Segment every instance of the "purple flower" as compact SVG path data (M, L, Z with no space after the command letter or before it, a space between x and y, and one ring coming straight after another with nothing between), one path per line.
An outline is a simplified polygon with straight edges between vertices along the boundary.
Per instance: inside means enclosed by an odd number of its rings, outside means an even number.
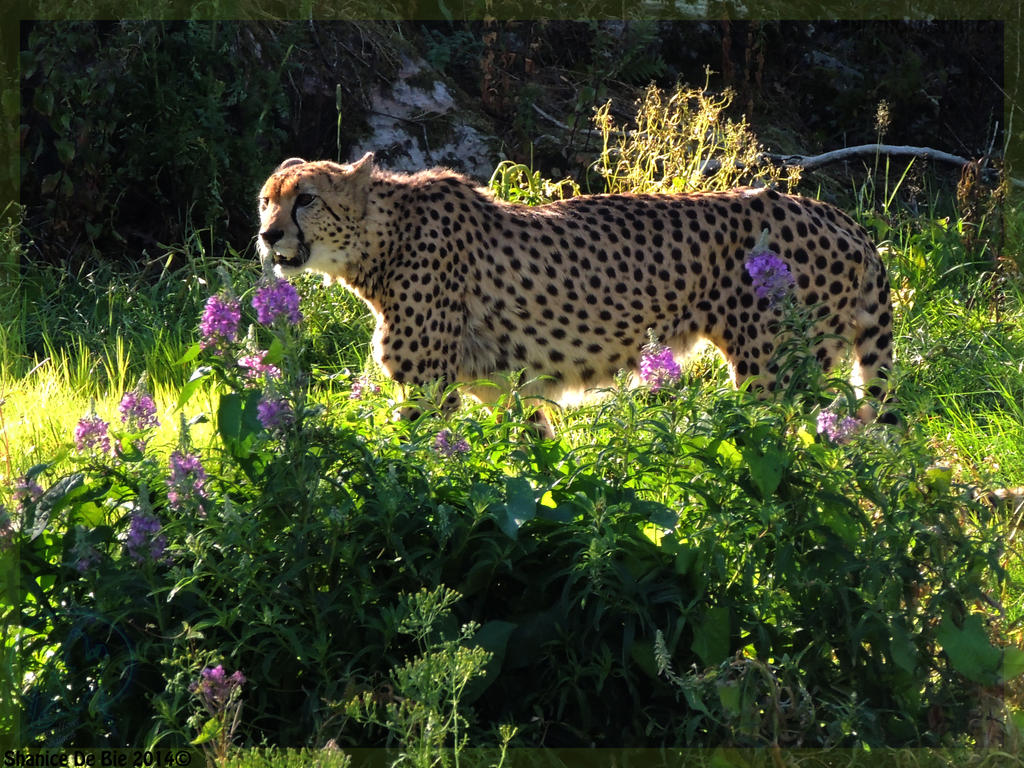
M302 315L299 309L299 297L295 288L288 281L277 279L272 280L258 288L252 300L252 306L257 310L257 319L261 324L270 325L280 318L284 318L291 324L296 324L302 321Z
M101 562L102 557L98 551L87 541L85 529L81 526L75 526L75 542L71 551L72 565L78 572L83 574L97 565Z
M74 441L76 449L81 452L98 448L101 453L110 453L110 441L107 435L109 424L94 414L81 418L74 430Z
M156 416L156 406L151 396L143 391L136 389L125 394L119 405L119 410L121 414L122 422L135 431L142 431L159 426L159 421Z
M294 413L290 404L284 399L262 399L257 406L257 416L263 427L269 431L273 431L283 429L294 421Z
M764 251L751 254L745 263L745 267L753 282L755 292L758 298L768 298L770 306L775 306L793 286L795 282L786 263L777 255L769 251Z
M125 545L126 549L130 557L137 563L142 563L148 561L159 561L163 559L167 544L167 537L161 533L162 526L160 522L155 516L141 512L133 513Z
M43 488L33 480L29 480L27 476L21 476L15 482L13 489L14 500L17 502L19 510L24 510L26 506L37 501L43 495Z
M13 543L16 533L10 515L4 505L0 503L0 552L4 551Z
M819 413L817 421L817 430L820 434L824 434L830 441L836 444L846 443L857 431L861 425L859 419L851 417L840 418L837 414L831 411L826 410Z
M681 375L681 369L670 348L658 344L652 340L649 344L645 345L641 354L640 363L640 379L642 383L648 384L652 392L656 392L662 387L678 379Z
M80 573L85 573L100 563L102 559L101 555L92 547L85 547L78 552L78 557L74 564L75 569Z
M353 381L349 397L351 399L361 399L366 392L375 394L380 392L380 386L372 382L367 375L362 375Z
M281 373L280 369L272 364L265 362L266 351L258 351L253 354L241 357L238 361L239 366L244 369L244 377L248 383L256 383L262 378L269 380L275 380L281 378Z
M170 455L170 475L167 481L168 485L168 502L172 508L181 511L188 500L192 499L198 502L200 513L205 512L203 503L208 497L208 493L205 487L207 476L198 456L194 454L175 451Z
M221 664L214 667L207 667L201 671L199 681L190 685L190 691L198 695L209 709L214 712L222 710L224 706L229 703L235 691L240 690L246 679L240 670L227 677Z
M224 298L219 295L212 295L207 300L200 324L201 341L199 346L203 349L211 349L218 354L227 351L228 346L236 340L240 318L240 310L238 301L230 297Z
M444 429L436 436L433 447L436 452L442 456L447 457L451 457L458 454L468 453L471 449L467 439L456 436L449 429Z

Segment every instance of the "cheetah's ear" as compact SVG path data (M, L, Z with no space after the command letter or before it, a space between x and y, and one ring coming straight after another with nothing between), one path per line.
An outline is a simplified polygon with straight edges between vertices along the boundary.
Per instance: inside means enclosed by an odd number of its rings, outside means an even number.
M371 152L366 152L363 157L351 164L351 168L353 172L358 172L363 171L365 167L367 171L372 170L374 158L374 154Z
M275 173L296 165L303 164L306 162L304 159L296 157L292 157L285 160L275 169Z
M360 219L365 216L369 194L371 176L374 168L372 152L367 152L362 158L350 165L351 171L347 178L348 194L351 208L356 218Z

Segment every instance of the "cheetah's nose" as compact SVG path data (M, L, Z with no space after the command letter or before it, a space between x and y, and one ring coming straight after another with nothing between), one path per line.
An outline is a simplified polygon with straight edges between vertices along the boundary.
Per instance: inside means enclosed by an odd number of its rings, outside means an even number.
M260 233L260 238L265 242L267 246L272 246L278 242L282 238L284 233L282 229L270 229L272 230L267 230Z

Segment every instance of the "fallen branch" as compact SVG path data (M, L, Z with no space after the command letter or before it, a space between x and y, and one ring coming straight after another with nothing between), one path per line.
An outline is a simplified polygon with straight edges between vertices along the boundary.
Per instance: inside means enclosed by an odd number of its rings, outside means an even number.
M869 144L839 149L812 156L796 155L780 155L768 153L763 156L776 163L798 166L807 169L845 160L851 157L865 155L910 156L963 166L973 161L968 159L942 151L924 147L920 147L878 144Z

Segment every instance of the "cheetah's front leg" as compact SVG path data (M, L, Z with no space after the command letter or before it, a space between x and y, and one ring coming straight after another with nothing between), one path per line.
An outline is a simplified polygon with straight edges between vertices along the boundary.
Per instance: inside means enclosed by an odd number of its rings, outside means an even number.
M392 379L405 387L409 385L432 388L440 397L456 380L458 344L463 325L463 319L454 313L427 306L417 308L386 305L379 316L373 342L375 360ZM431 403L421 400L419 405L403 406L398 412L402 419L412 420L420 416L425 409L439 409L446 414L456 410L460 404L459 394L454 391L447 393L442 403Z

